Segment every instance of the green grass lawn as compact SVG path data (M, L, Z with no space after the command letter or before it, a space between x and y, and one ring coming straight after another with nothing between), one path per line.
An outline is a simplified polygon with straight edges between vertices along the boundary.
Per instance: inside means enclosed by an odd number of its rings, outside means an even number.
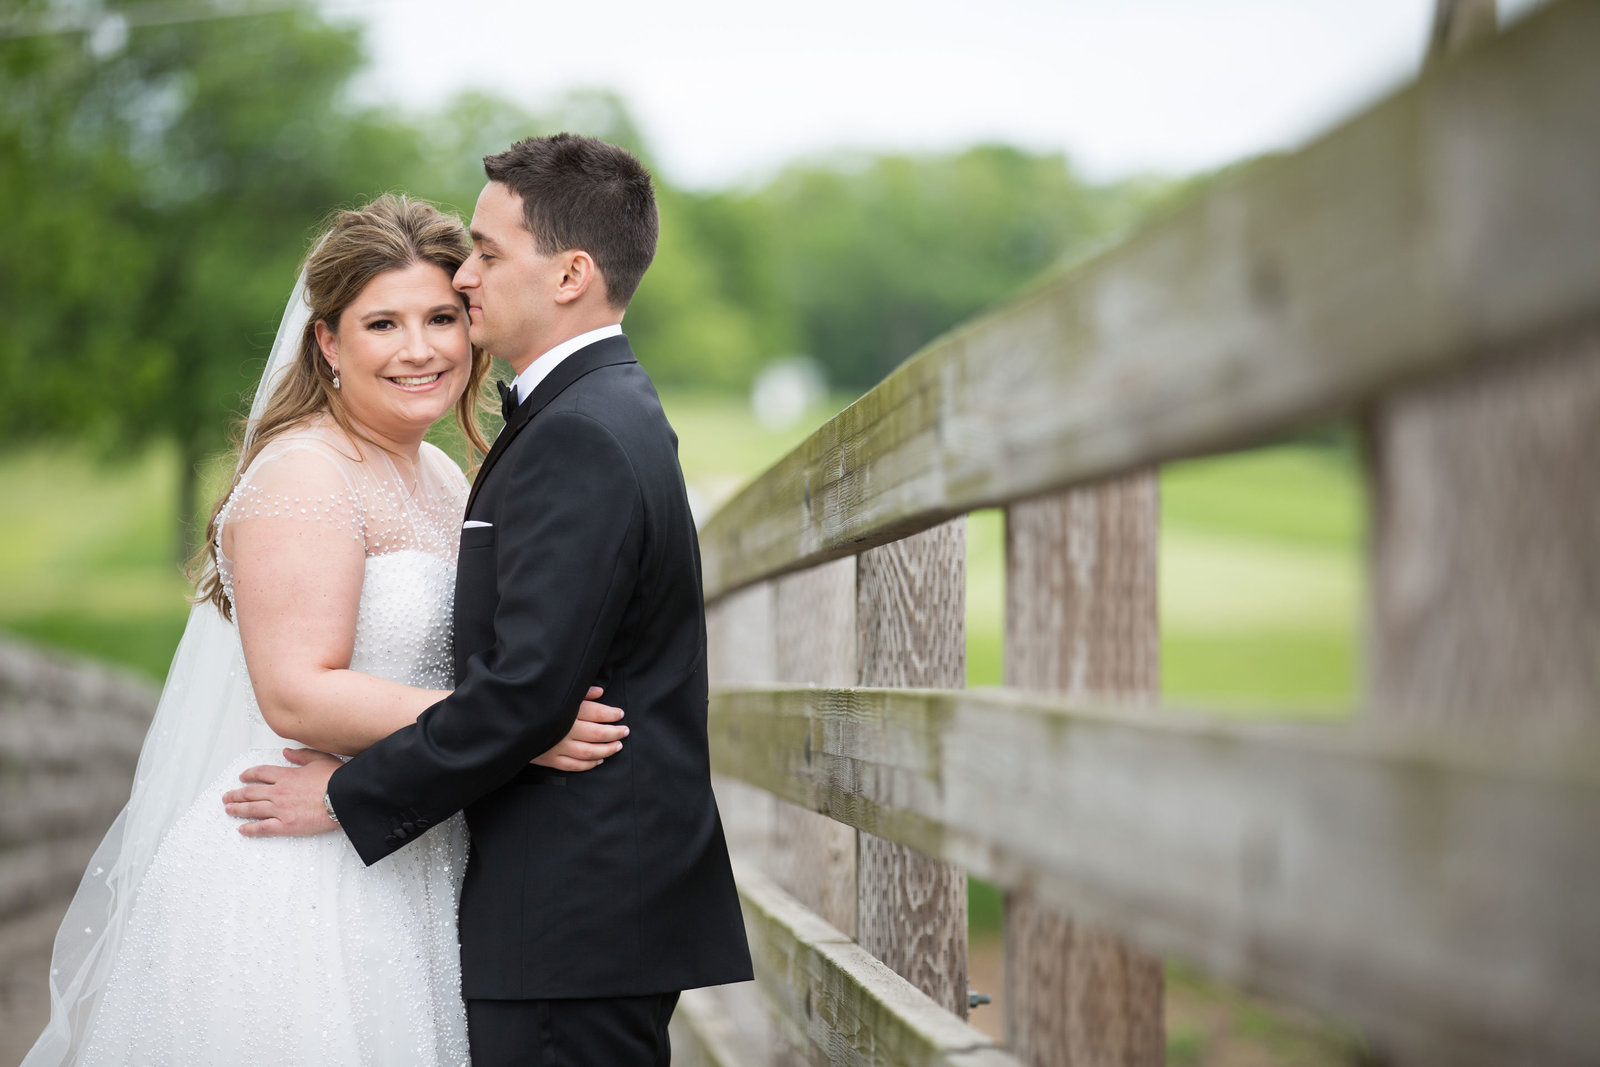
M1361 684L1359 633L1365 608L1364 567L1366 508L1359 467L1350 446L1300 444L1171 465L1163 471L1161 489L1160 600L1164 696L1168 703L1287 717L1337 718L1354 710Z
M1251 452L1169 465L1162 471L1159 585L1163 700L1176 707L1223 713L1323 719L1347 715L1355 700L1359 681L1357 633L1362 610L1363 507L1358 472L1346 448L1287 444ZM973 686L1001 684L1005 529L1000 511L971 515L968 526L968 683Z
M176 506L175 451L155 448L128 461L104 465L71 451L43 448L4 454L0 467L0 628L35 640L134 666L155 678L163 676L184 624L188 586L176 567L176 530L171 517Z

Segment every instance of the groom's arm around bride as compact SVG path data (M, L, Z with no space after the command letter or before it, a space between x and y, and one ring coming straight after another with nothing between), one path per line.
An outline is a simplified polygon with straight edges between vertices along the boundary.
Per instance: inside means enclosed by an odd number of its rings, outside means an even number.
M323 829L321 782L341 828L367 863L378 862L457 810L465 810L473 839L460 913L462 975L475 1062L666 1063L666 1022L679 990L748 979L751 973L737 898L710 783L706 737L706 647L698 549L671 428L618 323L654 252L657 216L648 174L625 151L592 139L560 135L525 141L484 161L489 180L472 219L474 253L455 278L469 305L472 340L514 366L520 400L480 470L467 509L454 597L457 687L450 696L331 775L326 763L278 777L279 833ZM608 701L628 709L630 736L623 750L589 772L570 775L528 763L565 735L589 684L604 685Z

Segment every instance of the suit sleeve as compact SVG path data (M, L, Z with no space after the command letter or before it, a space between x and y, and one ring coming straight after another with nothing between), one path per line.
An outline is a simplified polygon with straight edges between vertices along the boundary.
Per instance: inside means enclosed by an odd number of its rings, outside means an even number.
M623 449L604 426L579 412L549 412L528 427L504 461L508 482L496 534L495 564L498 600L491 648L470 658L453 694L425 711L417 721L370 747L335 773L328 789L342 828L368 865L409 843L429 827L499 787L570 731L581 697L597 675L638 579L644 513L636 475Z

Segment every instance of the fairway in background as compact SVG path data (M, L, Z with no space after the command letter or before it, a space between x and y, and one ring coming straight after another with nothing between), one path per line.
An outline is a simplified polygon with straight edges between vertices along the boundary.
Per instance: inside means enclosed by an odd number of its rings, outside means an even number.
M79 450L57 448L7 452L0 464L0 629L37 641L137 668L156 680L164 675L188 614L188 584L178 572L175 512L177 497L176 450L158 446L124 462L104 463Z
M1331 443L1291 444L1165 466L1161 478L1160 596L1163 696L1168 703L1273 717L1338 718L1353 713L1361 688L1360 647L1365 608L1364 569L1366 503L1355 449L1341 437Z
M1353 449L1338 440L1328 444L1291 444L1164 466L1162 471L1159 582L1163 700L1170 705L1224 713L1324 719L1348 715L1359 691L1359 631L1364 608L1361 562L1365 533L1364 501ZM1000 510L972 514L968 529L968 683L972 686L1000 685L1003 673L1004 587L1004 523Z

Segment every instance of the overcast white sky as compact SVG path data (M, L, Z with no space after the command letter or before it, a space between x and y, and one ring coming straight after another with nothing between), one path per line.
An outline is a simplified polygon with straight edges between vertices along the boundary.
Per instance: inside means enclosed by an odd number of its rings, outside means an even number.
M1177 173L1209 168L1268 149L1294 147L1409 79L1418 65L1435 0L847 0L771 5L745 0L603 0L587 4L497 0L325 1L331 13L368 22L375 66L363 95L422 106L470 86L492 89L532 108L574 88L610 87L626 98L667 179L707 189L760 179L788 160L844 149L943 149L990 141L1068 153L1089 177L1101 180L1147 169ZM1511 21L1541 0L1501 0L1502 21Z

